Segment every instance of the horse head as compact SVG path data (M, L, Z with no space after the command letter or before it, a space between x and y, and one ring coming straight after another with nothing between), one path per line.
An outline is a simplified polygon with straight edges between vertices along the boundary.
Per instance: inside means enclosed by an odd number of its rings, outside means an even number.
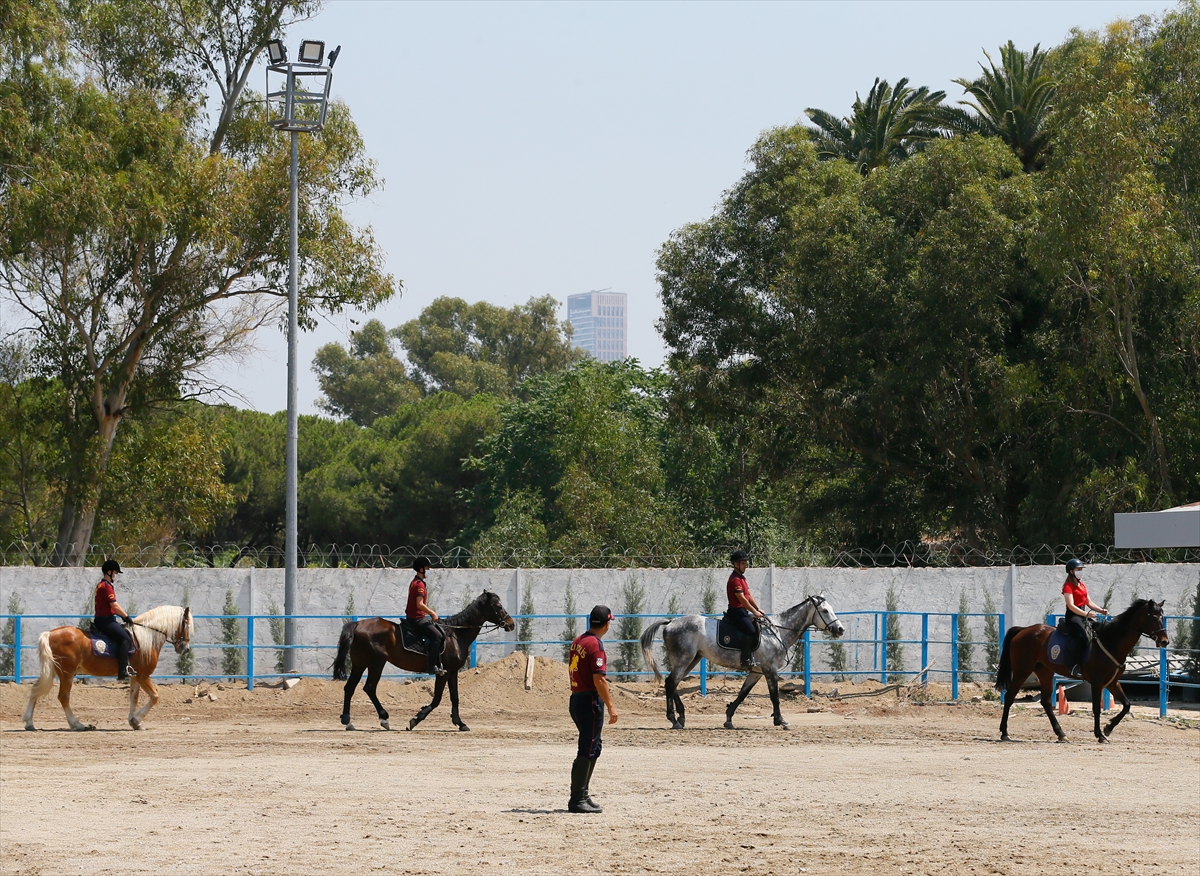
M823 593L813 597L814 611L814 624L818 629L826 632L834 638L840 638L845 632L845 626L837 617L834 611L826 599Z
M1138 614L1135 622L1140 633L1153 640L1158 648L1168 647L1170 643L1165 623L1164 606L1166 600L1155 603L1153 600L1147 599Z
M480 598L482 605L485 619L490 623L502 626L504 630L510 632L515 629L515 623L504 607L498 595L489 591L484 591Z
M194 625L190 611L190 607L185 607L178 626L175 631L170 640L177 654L182 654L189 649L191 636L194 630Z

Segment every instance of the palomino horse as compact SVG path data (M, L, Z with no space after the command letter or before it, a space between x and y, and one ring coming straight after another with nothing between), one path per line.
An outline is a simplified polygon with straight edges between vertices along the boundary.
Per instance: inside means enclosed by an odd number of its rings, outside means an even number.
M726 708L725 728L733 729L733 715L761 677L766 677L774 712L774 726L789 729L781 714L778 691L778 673L785 662L789 651L807 628L815 627L837 638L844 634L845 628L823 595L809 596L802 602L763 622L760 646L754 653L758 666L750 671L737 697ZM668 719L674 729L684 729L684 706L677 686L703 657L723 666L736 669L740 667L740 651L719 646L717 639L717 619L690 615L669 620L658 621L646 629L640 640L645 660L658 680L662 678L651 650L656 631L661 627L664 646L672 669L665 683Z
M402 646L398 623L377 617L344 624L333 668L333 680L346 680L343 711L340 720L347 730L355 730L350 721L350 702L365 669L368 678L363 688L375 707L382 726L390 731L389 714L379 701L376 691L385 664L389 662L410 672L425 673L429 664L426 655L407 650ZM457 679L459 669L469 661L471 643L478 637L484 624L488 622L511 632L516 625L496 594L485 591L461 612L451 617L440 620L439 624L447 633L442 663L447 673L436 678L432 701L420 710L407 726L410 731L439 705L445 688L448 683L452 708L451 719L461 732L470 729L460 718Z
M1110 734L1130 710L1130 701L1118 681L1127 658L1142 636L1149 638L1160 648L1169 646L1162 603L1139 598L1124 612L1098 627L1090 655L1080 667L1080 677L1091 683L1095 736L1100 743L1106 743ZM1051 626L1040 624L1028 627L1012 627L1005 636L994 686L1004 693L1004 708L1000 725L1001 741L1009 741L1008 728L1009 711L1022 684L1034 672L1040 683L1040 702L1060 743L1068 741L1052 709L1052 686L1055 673L1070 676L1069 667L1051 662L1047 653L1047 642L1054 630ZM1111 720L1102 732L1100 724L1102 691L1106 686L1123 706L1120 713Z
M58 698L72 730L89 730L95 727L78 721L70 706L70 695L75 675L81 672L94 676L117 676L117 664L113 657L98 657L93 653L92 641L85 632L76 627L64 626L42 633L37 641L41 672L33 686L24 716L25 730L34 730L33 714L36 704L51 688L56 674L60 685ZM157 690L150 678L157 665L161 649L167 641L171 642L177 654L182 654L189 646L194 627L189 608L174 606L159 606L136 616L132 632L138 649L128 659L137 676L130 678L129 710L128 723L136 730L142 729L142 720L159 699ZM137 708L140 689L146 692L149 701L141 709Z

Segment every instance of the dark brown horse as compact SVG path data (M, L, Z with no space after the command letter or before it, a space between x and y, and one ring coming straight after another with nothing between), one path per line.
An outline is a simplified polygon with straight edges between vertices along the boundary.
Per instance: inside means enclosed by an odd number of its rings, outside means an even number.
M1080 678L1091 683L1095 736L1099 742L1106 743L1110 734L1130 710L1130 702L1118 680L1124 669L1125 660L1143 635L1149 638L1160 648L1169 646L1162 603L1139 598L1126 611L1098 627L1090 655L1080 667ZM1005 636L995 683L996 688L1004 693L1004 706L1000 729L1002 741L1009 741L1007 729L1009 712L1021 685L1033 672L1040 681L1040 702L1060 743L1068 741L1052 709L1053 678L1055 674L1070 676L1070 667L1049 661L1047 643L1054 629L1044 624L1027 627L1012 627ZM1102 692L1107 687L1123 707L1102 731L1100 721Z
M426 655L406 650L401 643L399 625L392 621L377 617L344 624L333 668L333 680L346 680L343 712L340 720L347 730L355 729L350 721L350 702L365 669L368 679L362 687L373 703L383 727L390 730L389 715L378 699L376 690L385 664L389 662L410 672L425 673L429 667ZM496 594L485 591L460 613L440 620L439 625L447 632L442 663L447 673L436 678L432 701L410 720L407 729L412 730L439 705L445 688L448 683L452 708L451 719L461 732L470 730L459 715L458 670L469 661L471 644L478 636L486 622L510 631L516 626Z

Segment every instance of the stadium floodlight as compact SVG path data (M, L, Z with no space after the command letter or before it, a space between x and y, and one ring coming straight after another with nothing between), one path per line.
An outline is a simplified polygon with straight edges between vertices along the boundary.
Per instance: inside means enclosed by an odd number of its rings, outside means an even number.
M339 44L335 49L330 52L328 58L328 67L332 69L341 50L341 46Z
M324 41L305 40L301 42L298 57L298 62L311 65L320 65L323 61L325 49L325 45Z
M269 63L273 65L284 64L287 59L287 51L286 47L281 40L276 39L268 42L266 47Z

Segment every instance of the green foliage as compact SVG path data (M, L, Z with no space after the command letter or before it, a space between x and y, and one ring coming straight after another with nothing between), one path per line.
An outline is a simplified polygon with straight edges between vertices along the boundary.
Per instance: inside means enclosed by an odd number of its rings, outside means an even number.
M1200 581L1198 581L1197 588L1192 604L1191 612L1194 617L1191 623L1191 634L1186 646L1189 650L1187 666L1187 672L1191 683L1200 683Z
M0 651L0 676L13 676L16 663L16 622L15 617L10 617L5 621L3 629L0 633L0 644L7 646ZM24 611L24 606L18 594L15 590L10 595L6 613L10 615L21 615Z
M472 546L472 564L479 568L498 568L510 566L537 567L543 564L543 558L550 548L546 527L539 518L542 509L539 496L531 489L506 494L499 502L493 524L481 533Z
M0 409L6 413L0 420L0 543L21 540L32 547L35 558L49 554L39 548L39 543L53 540L57 512L61 509L61 494L55 477L63 449L56 421L63 398L60 386L56 381L35 377L31 372L31 350L20 341L0 340Z
M271 616L269 622L272 641L276 646L283 646L286 642L286 621L279 606L272 596L268 606L268 612ZM275 672L281 674L285 672L286 660L286 650L281 647L276 650L274 668Z
M994 675L998 667L1001 646L998 619L995 615L996 608L990 592L984 588L983 610L987 616L984 621L986 670L989 675Z
M902 674L905 668L904 653L904 646L901 641L902 635L901 615L895 614L899 609L899 599L893 585L889 584L885 597L885 606L888 613L885 628L886 652L888 672L888 680L894 682L902 679Z
M826 633L826 637L829 641L829 665L835 681L846 681L849 668L847 651L844 643L830 638Z
M348 622L355 620L357 614L356 610L353 590L351 589L347 599L346 605L343 612L343 620Z
M824 110L809 108L804 111L817 127L806 129L816 145L818 158L844 160L852 164L857 172L865 175L874 169L904 160L941 136L939 111L945 92L930 92L927 87L909 88L907 78L900 79L894 88L885 80L876 79L865 102L857 94L850 117L839 118Z
M532 653L531 647L528 643L534 638L534 620L531 616L536 612L533 596L533 586L525 585L522 595L520 614L525 615L520 621L518 627L518 637L519 643L516 649L528 654Z
M568 367L584 355L569 344L570 328L555 317L558 302L548 295L508 309L485 302L470 304L462 299L445 297L439 298L423 310L419 317L392 331L400 339L413 369L413 378L428 392L449 391L466 398L481 392L510 397L527 378Z
M220 622L222 630L222 641L227 647L222 648L222 673L231 678L244 674L243 654L240 645L242 641L240 623L236 616L240 613L231 589L227 589L225 600L222 611L224 616Z
M176 673L181 676L183 681L187 681L187 679L195 673L195 653L190 646L187 650L177 656L176 661ZM181 603L182 607L187 608L190 606L190 588L185 583Z
M643 627L642 617L633 617L644 612L646 594L636 575L631 573L621 592L622 602L620 613L623 615L618 623L617 636L620 641L615 667L619 675L637 671L641 665L641 650L639 640Z
M420 388L410 380L404 363L394 356L390 341L397 336L399 330L388 331L379 320L371 319L359 330L351 334L349 351L338 343L324 345L317 353L313 364L324 398L318 401L318 406L333 416L346 418L361 426L369 426L378 418L395 414L403 405L415 402L420 396Z
M964 682L972 682L973 660L974 646L969 614L970 608L966 592L961 590L958 612L958 637L959 641L957 658L960 680Z
M569 663L571 644L578 634L577 619L575 615L577 610L572 578L568 577L565 589L564 612L566 616L564 624L564 628L560 634L560 638L565 642L563 649L563 663Z
M711 572L706 578L704 587L702 593L702 614L709 615L716 613L716 607L718 594L713 581Z

